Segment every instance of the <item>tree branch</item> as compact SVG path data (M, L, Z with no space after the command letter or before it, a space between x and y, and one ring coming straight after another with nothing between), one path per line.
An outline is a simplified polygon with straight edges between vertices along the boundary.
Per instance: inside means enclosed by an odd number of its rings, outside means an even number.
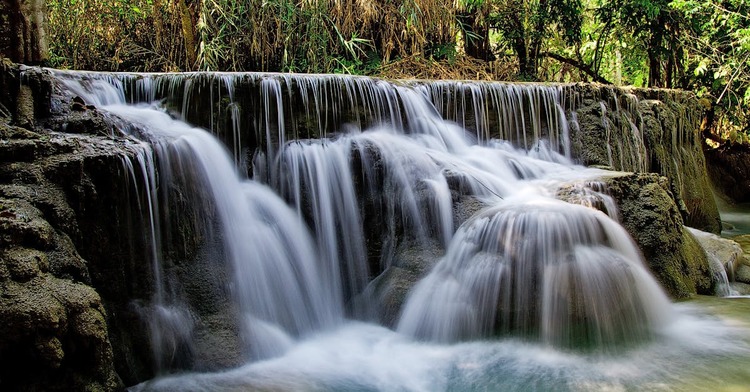
M594 71L587 65L574 59L573 59L549 52L540 53L541 56L549 57L558 61L564 63L574 66L588 75L595 81L599 83L612 85L612 83L607 80Z

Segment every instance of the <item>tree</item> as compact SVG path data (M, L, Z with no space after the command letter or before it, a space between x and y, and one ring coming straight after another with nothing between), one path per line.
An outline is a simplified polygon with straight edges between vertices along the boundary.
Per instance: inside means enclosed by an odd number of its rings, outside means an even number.
M501 32L502 38L512 49L518 59L519 73L522 79L536 80L539 66L542 59L545 42L554 32L561 35L565 43L569 45L576 45L580 40L582 20L582 4L580 0L537 0L533 1L515 0L496 1L494 11L491 17L493 26Z
M745 0L700 1L690 0L675 0L670 4L674 9L683 13L686 21L685 38L687 48L686 65L690 79L687 86L712 103L709 110L709 121L705 122L706 131L734 141L747 141L750 130L750 122L748 116L750 109L750 4Z
M492 0L460 0L456 2L457 10L456 18L459 29L463 34L463 45L465 53L470 56L479 59L487 61L494 59L494 55L491 49L489 32L490 30L490 22L489 18L492 7Z
M681 13L669 6L669 0L611 0L605 2L598 10L597 17L606 25L616 24L620 34L628 34L637 40L646 54L648 63L648 87L665 87L669 88L683 86L685 82L685 74L683 62L684 50L681 40L684 21Z
M46 26L46 5L44 0L0 0L0 19L2 23L0 29L0 54L7 57L15 62L29 64L39 64L45 62L48 57Z

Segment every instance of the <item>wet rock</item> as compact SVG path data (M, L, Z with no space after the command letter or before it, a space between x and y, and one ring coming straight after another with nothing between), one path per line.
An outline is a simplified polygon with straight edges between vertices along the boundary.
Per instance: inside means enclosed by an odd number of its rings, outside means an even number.
M487 207L487 203L477 197L471 196L461 196L453 203L453 215L454 227L458 228L462 224L478 212Z
M0 299L0 316L5 320L0 330L0 372L4 385L11 389L63 391L96 388L100 390L114 390L117 386L117 377L112 366L112 354L100 299L90 287L61 279L40 276L25 284L7 282L2 285L4 294Z
M571 142L574 156L585 165L606 167L613 170L656 173L669 178L671 191L677 194L684 205L679 207L685 224L708 232L720 233L720 220L706 171L706 164L699 135L699 125L702 111L695 96L690 93L671 90L631 89L584 85L570 86L580 103L574 109L578 119L571 124Z
M735 241L722 238L714 234L690 229L692 233L706 252L708 256L714 259L724 267L728 278L731 282L734 278L735 272L740 266L743 260L743 251L740 245Z
M58 117L46 123L53 131L72 134L83 134L105 136L109 135L113 133L113 129L108 123L100 111L94 109L89 109L85 104L74 101L69 105L71 110L65 117Z
M744 263L739 266L735 272L735 281L742 283L749 284L750 284L750 265Z
M425 276L440 259L444 251L440 245L436 243L426 245L415 242L402 242L397 249L390 266L367 286L362 300L377 304L375 311L375 318L382 324L392 328L396 326L403 307L410 291L419 280Z
M740 235L732 238L741 248L744 253L737 264L734 271L734 280L743 284L750 284L750 235Z
M649 268L668 293L674 298L686 298L693 294L713 294L714 283L706 254L694 236L684 227L682 218L666 178L653 174L627 174L604 178L608 191L616 201L620 211L620 221L633 238L642 252Z
M22 245L45 250L52 250L55 233L54 230L48 222L44 220L40 211L26 201L15 199L10 199L0 198L0 245L10 246L11 245Z
M34 127L43 119L44 93L40 104L35 94L33 102L18 102L25 106L4 119L0 118L0 252L0 347L0 389L34 391L100 390L104 391L119 390L123 385L115 371L114 359L104 302L92 287L91 264L79 254L79 249L99 248L112 236L83 225L86 221L102 219L97 225L119 227L119 220L106 217L117 209L117 203L95 204L110 201L101 195L110 191L99 186L99 180L122 170L121 157L130 153L123 140L58 134ZM123 253L115 246L104 249L96 264L119 263ZM103 280L115 285L122 276L110 276ZM28 88L34 91L34 74L28 76ZM24 126L10 125L8 120ZM34 120L24 119L28 115Z
M86 109L86 105L82 98L78 96L76 96L71 100L70 109L74 111L85 111Z
M18 92L20 85L20 71L18 65L13 63L4 57L0 57L0 118L5 118L7 121L12 119L14 115Z
M392 255L387 261L385 270L369 283L365 291L356 301L366 301L364 305L373 303L377 304L373 314L362 316L372 318L389 327L395 327L404 304L410 291L419 280L424 277L443 255L445 251L444 246L434 239L426 240L402 237ZM458 227L477 213L487 207L486 202L474 196L464 196L454 193L453 214L454 227Z
M12 248L3 252L2 256L5 260L5 265L10 275L10 279L21 283L29 281L41 273L49 271L49 265L46 254L38 250L25 248Z
M739 295L750 295L750 284L743 283L737 282L731 282L730 285L730 289L735 292Z

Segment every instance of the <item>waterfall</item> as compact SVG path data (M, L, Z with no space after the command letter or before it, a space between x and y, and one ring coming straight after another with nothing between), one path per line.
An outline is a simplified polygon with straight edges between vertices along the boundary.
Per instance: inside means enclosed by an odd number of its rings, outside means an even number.
M712 247L706 246L704 249L707 255L711 272L716 283L716 294L722 297L728 297L740 295L739 293L731 287L730 280L730 275L734 281L735 266L733 260L723 260L720 254ZM686 227L694 237L700 241L714 241L718 239L716 235L691 228ZM732 254L735 260L742 256L742 250L736 242L733 246L726 246L725 250Z
M102 79L89 84L73 80L63 80L66 87L89 102L94 102L109 114L115 116L114 120L127 134L148 140L154 153L147 149L137 163L126 162L127 167L139 166L145 178L134 181L143 184L146 191L156 287L149 319L157 364L172 355L173 347L190 335L190 310L171 298L163 273L159 239L164 235L159 228L159 200L155 196L157 185L169 187L171 178L192 178L184 192L208 193L207 197L194 198L193 202L202 203L194 209L210 215L218 222L227 264L231 266L233 275L232 289L240 310L248 348L254 358L273 356L283 352L291 336L299 336L338 323L342 317L340 293L334 290L332 266L316 266L318 249L300 218L275 194L265 186L253 181L243 180L224 146L209 133L172 118L166 113L147 105L125 106L119 83L115 80ZM151 160L158 156L158 165Z
M638 251L625 231L602 212L550 199L524 195L510 198L474 216L459 229L445 255L432 271L414 290L404 309L398 331L422 338L448 342L486 337L494 334L532 336L553 346L572 347L589 344L600 348L622 342L634 342L647 338L654 325L663 325L670 319L668 302L639 259Z
M576 118L568 116L571 90L565 86L401 82L335 75L232 74L105 74L53 71L56 79L67 91L100 108L119 129L149 145L144 159L126 164L145 177L136 180L147 193L174 187L184 196L193 211L222 243L221 250L208 256L217 269L229 268L232 278L226 287L232 294L249 360L277 357L296 348L299 342L343 325L346 318L369 313L377 304L367 303L373 280L396 266L398 248L431 248L443 255L411 291L398 323L398 332L410 338L441 342L516 336L558 348L592 347L607 350L652 339L670 318L671 308L666 296L646 270L639 253L622 227L590 201L578 205L556 200L557 190L568 183L587 183L605 172L575 165L569 135ZM169 318L150 313L156 357L168 357L176 341L190 341L198 316L167 277L158 239L175 228L158 227L169 199L148 196L156 287L152 309L171 309ZM486 205L463 223L455 214L456 204L469 195ZM602 190L588 185L585 191L605 200Z

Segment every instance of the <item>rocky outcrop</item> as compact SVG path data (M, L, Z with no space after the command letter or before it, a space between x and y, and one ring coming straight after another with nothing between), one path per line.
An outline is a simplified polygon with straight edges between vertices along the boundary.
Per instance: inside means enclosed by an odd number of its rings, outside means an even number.
M378 309L373 309L375 319L382 324L392 328L396 326L404 304L410 291L419 280L423 278L440 259L444 251L439 244L421 244L415 241L401 243L396 250L390 266L369 284L364 293L362 299L376 305Z
M713 259L724 272L726 274L729 281L734 281L736 273L741 267L745 258L743 250L739 243L733 240L720 237L714 234L691 229L692 233L706 252L710 259Z
M52 84L46 72L32 71L22 76L17 66L4 62L0 83L13 88L3 89L2 103L6 110L0 120L0 314L4 322L0 329L0 389L34 391L119 390L131 374L119 370L136 367L149 352L132 355L123 352L123 348L147 347L145 333L128 308L127 293L151 291L148 282L128 281L134 275L149 276L142 266L132 263L130 245L137 245L138 238L130 239L125 228L130 215L126 192L123 157L134 155L134 146L125 139L107 136L78 134L83 130L74 123L66 128L70 135L43 127L49 119ZM99 114L91 111L82 115L94 118ZM115 363L127 364L130 357L130 363L117 369Z
M410 290L438 263L445 252L445 246L438 241L436 233L430 238L417 238L404 232L402 222L396 222L398 235L394 238L384 239L385 234L376 230L366 234L368 238L368 250L374 254L369 257L378 260L376 264L371 262L370 270L376 272L374 279L370 281L364 292L354 299L360 304L359 308L369 309L370 314L356 315L362 318L373 319L389 327L395 327L397 323ZM453 200L453 224L456 229L479 211L489 206L485 202L474 196L466 195L459 178L453 178L449 182ZM371 227L386 228L386 222L376 221L385 215L371 212L364 215L375 222ZM382 253L377 251L383 248L383 242L395 243L393 249ZM380 246L372 247L373 243Z
M642 252L649 268L668 293L674 298L685 298L693 294L713 294L715 284L705 251L684 225L678 206L679 200L671 190L669 182L666 178L653 174L628 174L604 178L608 193L617 201L621 223L631 235Z
M209 211L194 212L192 200L179 183L160 182L161 197L169 200L155 219L164 219L164 229L157 236L162 248L157 250L164 287L177 292L191 304L185 311L188 322L194 322L190 345L178 340L159 347L152 341L149 328L170 328L158 319L161 304L154 304L156 281L148 205L139 158L145 159L143 146L121 135L104 114L74 97L52 95L54 84L45 70L27 69L22 74L17 66L7 63L0 84L16 87L0 97L9 109L0 119L0 256L0 314L7 323L0 328L0 390L118 390L174 369L215 370L236 366L246 359L245 346L239 337L236 312L229 299L227 271L212 258L221 252L208 250L222 240L209 236L210 219L198 213L211 215ZM199 220L207 227L195 228Z
M739 259L734 265L734 269L731 271L730 280L730 285L739 295L750 295L750 235L741 235L732 238L732 241L739 245L743 253ZM728 268L728 275L730 272Z
M101 296L91 287L93 280L90 263L80 255L78 249L102 245L102 239L80 230L81 208L71 203L73 191L84 197L78 202L91 203L94 190L85 168L108 162L111 168L119 164L117 153L124 150L122 145L113 141L46 133L36 133L0 122L0 234L0 317L4 320L0 329L0 386L7 390L51 391L84 390L115 390L123 385L115 371L106 311Z
M692 93L673 90L627 89L601 86L577 85L575 89L578 103L574 108L578 118L571 136L574 154L586 165L604 166L615 170L656 173L669 178L671 191L676 193L685 205L681 212L685 224L706 231L716 233L720 232L720 219L706 171L706 165L699 134L699 125L702 109Z

